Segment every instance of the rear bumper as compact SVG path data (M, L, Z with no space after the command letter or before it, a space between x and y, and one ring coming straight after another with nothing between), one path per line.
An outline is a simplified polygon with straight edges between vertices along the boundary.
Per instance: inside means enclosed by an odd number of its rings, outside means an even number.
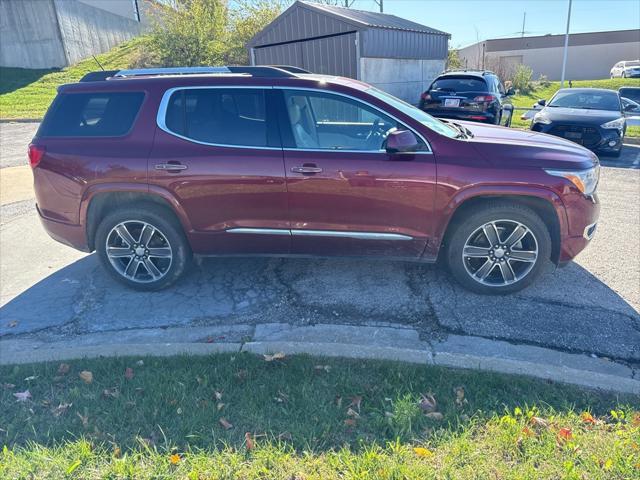
M49 219L43 216L36 204L36 208L41 222L45 230L54 240L81 251L87 252L91 251L88 246L84 228L80 225L73 225L60 222Z

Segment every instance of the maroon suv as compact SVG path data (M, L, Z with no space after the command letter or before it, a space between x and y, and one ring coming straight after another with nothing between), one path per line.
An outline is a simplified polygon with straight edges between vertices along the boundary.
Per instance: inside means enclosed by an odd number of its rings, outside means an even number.
M209 67L205 68L93 72L76 84L62 85L28 151L34 177L38 212L47 231L55 239L82 251L97 251L102 264L115 278L132 287L149 290L167 287L185 272L193 255L261 255L370 256L434 262L440 258L463 286L479 293L513 293L534 281L548 260L558 264L568 262L587 245L595 230L600 205L595 192L599 176L598 158L576 143L539 133L464 122L442 121L367 84L345 78L308 74L284 67Z

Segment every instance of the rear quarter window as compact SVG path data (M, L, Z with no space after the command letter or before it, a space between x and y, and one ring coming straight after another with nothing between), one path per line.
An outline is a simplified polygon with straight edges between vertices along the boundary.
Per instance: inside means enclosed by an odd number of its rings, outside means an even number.
M38 132L38 136L61 137L114 137L126 135L131 129L142 104L144 97L144 92L98 92L94 93L63 93L57 97Z

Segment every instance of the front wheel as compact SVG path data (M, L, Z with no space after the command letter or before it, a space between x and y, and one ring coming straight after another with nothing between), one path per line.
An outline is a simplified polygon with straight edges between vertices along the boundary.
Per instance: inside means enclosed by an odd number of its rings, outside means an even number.
M96 248L100 261L107 271L117 280L132 288L140 290L157 290L167 287L178 279L188 267L191 257L191 251L179 222L164 208L154 205L120 209L108 214L101 222L96 231Z
M455 279L463 286L472 291L483 294L504 294L519 291L532 283L540 274L551 253L551 239L546 225L534 211L524 206L496 202L472 210L456 221L448 238L446 256L449 269Z

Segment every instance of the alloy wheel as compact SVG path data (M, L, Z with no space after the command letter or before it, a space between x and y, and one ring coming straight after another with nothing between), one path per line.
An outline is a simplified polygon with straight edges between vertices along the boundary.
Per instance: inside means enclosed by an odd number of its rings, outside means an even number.
M131 220L122 222L113 227L107 236L105 253L111 264L118 273L129 280L140 283L148 283L157 281L163 278L170 269L172 261L172 251L167 237L156 227L144 221Z
M480 284L491 287L498 287L513 284L523 279L534 267L538 258L538 241L530 228L519 222L513 220L503 219L489 222L474 230L466 241L462 253L464 267L471 278Z

